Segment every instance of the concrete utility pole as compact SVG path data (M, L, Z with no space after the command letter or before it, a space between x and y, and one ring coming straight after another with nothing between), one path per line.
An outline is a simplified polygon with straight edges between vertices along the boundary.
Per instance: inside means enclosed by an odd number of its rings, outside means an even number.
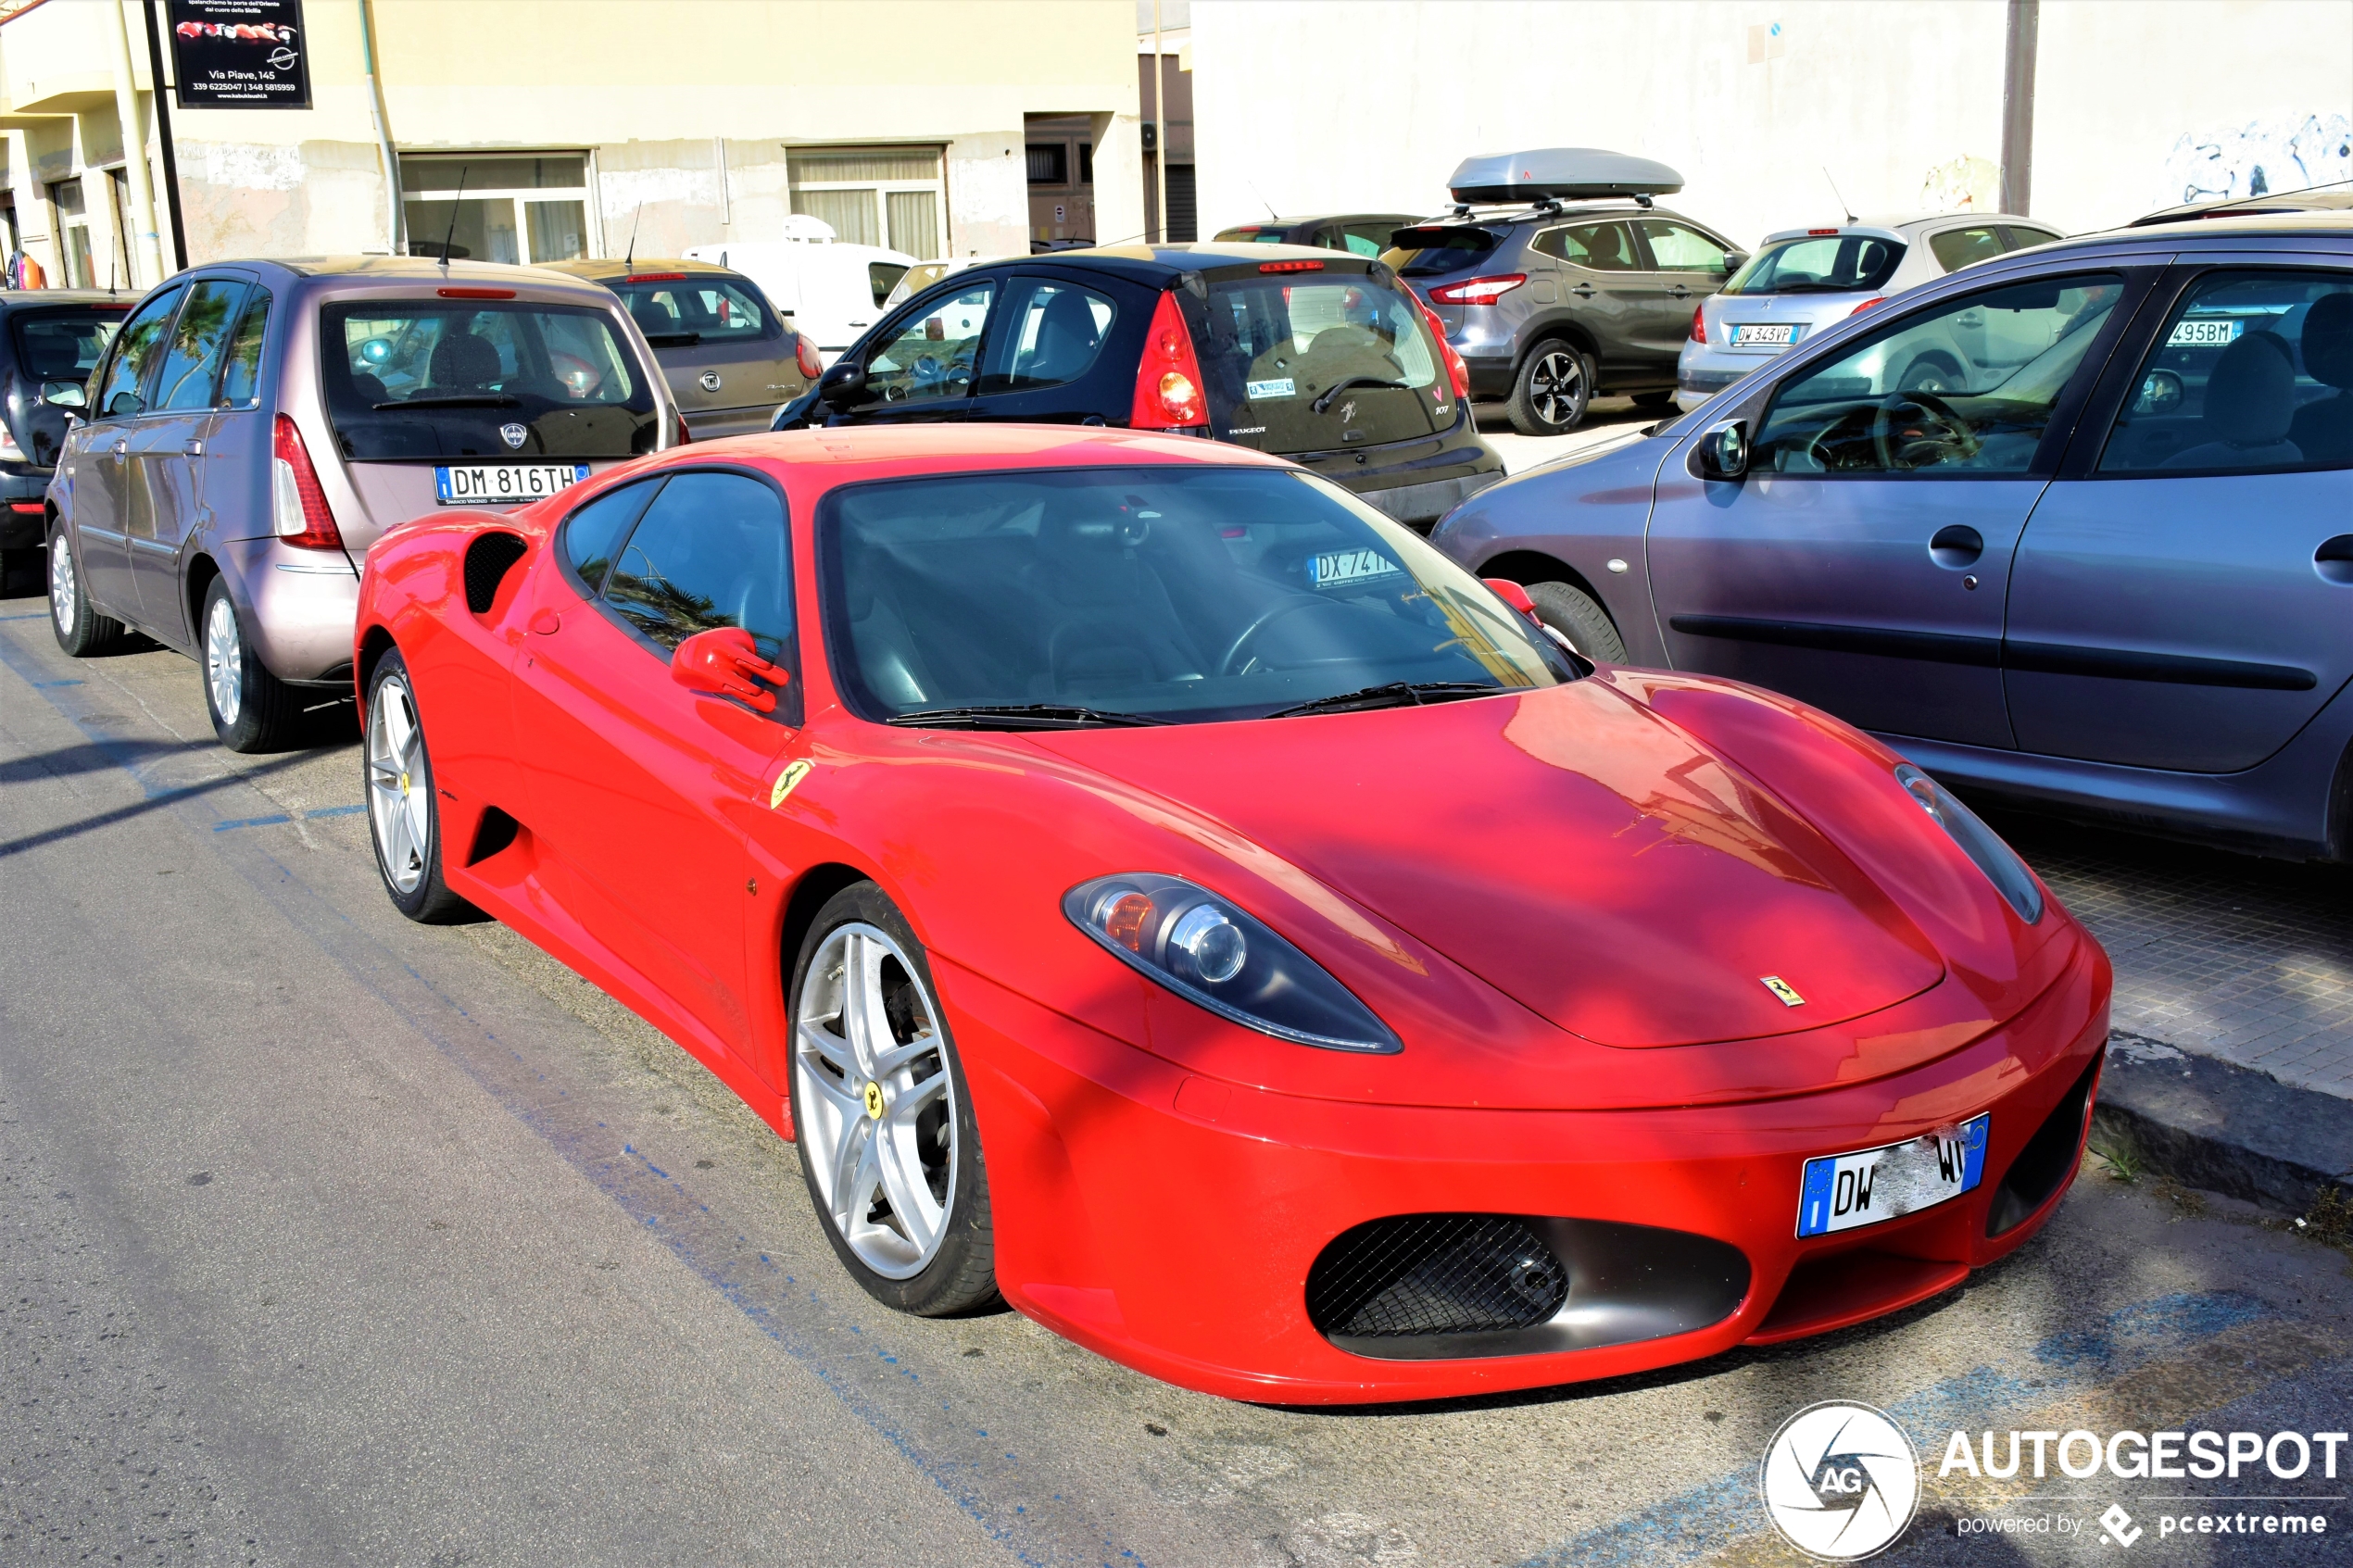
M2030 212L2035 67L2038 40L2039 0L2008 0L2005 53L2000 204L2003 210L2023 216Z
M1168 154L1168 131L1165 113L1166 84L1164 54L1163 50L1161 0L1153 0L1153 51L1155 148L1154 164L1156 240L1164 244L1168 242L1165 169Z
M386 182L387 229L392 254L398 255L406 253L403 194L397 156L389 130L388 114L377 64L371 9L369 0L357 0L363 54L363 71L366 76L372 123L376 132Z
M112 26L108 29L126 173L133 212L132 287L143 289L161 281L164 271L147 159L147 143L139 111L122 0L108 0ZM159 93L162 83L153 84Z

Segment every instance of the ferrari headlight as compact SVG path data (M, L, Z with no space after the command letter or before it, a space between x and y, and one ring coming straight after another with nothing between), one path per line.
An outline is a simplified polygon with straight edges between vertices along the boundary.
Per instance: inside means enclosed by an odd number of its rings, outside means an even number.
M1126 873L1090 880L1069 890L1062 900L1064 912L1078 928L1128 965L1202 1007L1247 1027L1288 1041L1325 1048L1368 1053L1396 1053L1402 1043L1362 1001L1292 945L1242 909L1185 880L1151 873Z
M2038 922L2045 906L2041 889L2022 859L1968 807L1918 768L1906 763L1894 769L1894 778L1978 866L2018 915L2029 924Z

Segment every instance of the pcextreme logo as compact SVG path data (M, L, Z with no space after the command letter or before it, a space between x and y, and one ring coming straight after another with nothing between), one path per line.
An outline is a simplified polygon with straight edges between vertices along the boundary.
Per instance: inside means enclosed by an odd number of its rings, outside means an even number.
M1896 1541L1912 1520L1920 1487L1919 1458L1908 1436L1885 1413L1867 1405L1831 1401L1806 1407L1784 1423L1767 1448L1760 1472L1760 1493L1775 1531L1797 1549L1824 1562L1851 1562L1871 1556Z

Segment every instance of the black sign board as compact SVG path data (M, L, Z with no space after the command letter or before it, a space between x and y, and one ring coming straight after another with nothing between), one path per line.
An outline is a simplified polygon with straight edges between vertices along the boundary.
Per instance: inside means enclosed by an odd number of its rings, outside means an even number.
M168 0L178 106L187 108L308 108L311 107L301 0Z

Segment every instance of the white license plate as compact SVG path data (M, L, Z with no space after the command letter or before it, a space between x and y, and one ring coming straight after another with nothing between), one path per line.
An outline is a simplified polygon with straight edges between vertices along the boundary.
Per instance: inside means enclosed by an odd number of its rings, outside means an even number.
M1798 329L1795 324L1744 324L1733 326L1731 340L1732 346L1785 346L1793 343Z
M2235 319L2186 320L2178 323L2168 340L2168 347L2225 346L2234 341L2243 324Z
M1340 586L1401 573L1402 567L1370 548L1320 553L1311 558L1309 571L1310 582L1318 588Z
M440 466L435 469L437 502L442 505L514 505L550 495L590 476L588 464L489 464Z
M1796 1235L1801 1238L1852 1229L1925 1210L1974 1189L1982 1180L1990 1113L1982 1113L1960 1125L1902 1143L1807 1160L1803 1174Z

